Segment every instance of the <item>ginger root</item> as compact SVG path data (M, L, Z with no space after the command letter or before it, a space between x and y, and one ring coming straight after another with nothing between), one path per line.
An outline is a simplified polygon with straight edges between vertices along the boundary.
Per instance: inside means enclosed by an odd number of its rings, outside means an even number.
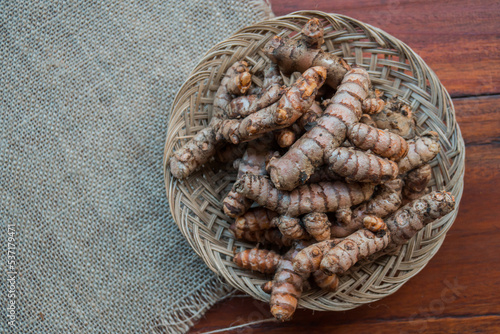
M333 151L345 141L348 126L357 123L361 115L361 103L368 96L369 80L368 74L363 68L352 68L345 76L333 98L321 117L318 118L316 124L297 141L292 146L285 155L278 159L271 159L268 170L275 187L282 190L291 190L306 182L318 167L324 163L327 157L331 156Z
M336 182L323 182L301 186L289 192L276 189L268 178L264 176L245 174L234 184L234 189L259 204L282 215L293 217L312 212L332 212L344 207L348 207L356 205L369 199L373 193L374 189L374 185L369 183L346 183L338 181Z
M233 262L243 269L247 269L260 272L266 274L271 274L275 272L279 263L281 259L281 256L275 252L263 249L254 248L249 250L245 250L236 254L233 259Z

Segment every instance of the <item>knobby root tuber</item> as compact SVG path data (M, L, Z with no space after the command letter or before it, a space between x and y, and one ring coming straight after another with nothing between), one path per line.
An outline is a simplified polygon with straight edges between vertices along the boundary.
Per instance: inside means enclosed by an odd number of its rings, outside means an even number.
M442 191L443 192L433 192L409 203L402 207L392 215L385 220L391 235L391 242L396 245L400 245L405 243L409 240L420 230L428 224L433 221L444 216L452 211L455 205L455 199L450 193Z
M274 64L270 64L264 71L264 79L261 94L242 96L233 99L229 105L229 109L227 113L227 118L243 118L271 105L279 100L286 90L283 84L283 79L278 69L278 66Z
M248 70L246 62L242 61L234 64L229 68L221 82L214 100L214 116L207 127L199 132L187 143L175 152L170 161L170 168L173 175L177 178L182 179L187 177L202 165L209 161L214 155L217 148L222 142L217 133L219 127L221 123L221 118L225 113L233 95L240 95L246 92L250 86L251 82L251 75Z
M314 272L313 273L313 277L314 281L318 287L324 290L331 292L333 292L337 290L339 284L339 280L337 275L328 275L321 271L322 270L318 270Z
M257 141L250 143L245 154L239 163L238 176L239 177L246 173L249 173L257 175L266 175L266 165L274 153L266 143L261 141ZM232 189L223 201L223 208L226 215L235 218L245 213L249 209L252 204L252 201L241 194Z
M271 274L275 272L279 263L281 259L281 256L275 252L263 249L254 248L249 250L245 250L236 254L233 259L233 262L243 269L247 269L260 272L266 274Z
M326 240L330 238L331 223L328 219L328 216L324 213L317 212L313 212L305 215L301 218L306 230L309 234L313 238L318 241L322 241Z
M409 147L407 156L402 159L398 162L399 171L400 175L405 173L421 166L432 160L438 153L440 149L440 146L434 133L421 137L416 138L408 142Z
M306 182L318 166L322 165L327 157L331 156L332 152L343 143L346 137L347 126L357 123L361 114L361 103L366 97L368 93L369 81L368 73L363 68L352 68L345 76L333 98L321 117L317 118L317 123L296 142L282 158L270 160L269 173L276 187L282 190L291 190Z
M340 147L332 151L332 155L328 157L327 163L331 171L341 176L345 177L348 182L354 181L357 182L368 182L376 184L382 183L397 177L398 173L398 168L397 164L387 159L382 158L376 155L357 150L350 148Z
M325 67L313 67L304 72L301 78L294 83L280 99L279 101L246 117L242 120L230 119L222 121L220 128L220 135L226 140L235 144L254 139L263 134L275 130L285 128L291 125L303 114L308 111L314 101L315 96L319 87L323 85L326 75Z
M286 247L291 246L294 240L286 237L276 228L272 229L252 231L248 231L236 229L234 225L231 225L231 229L237 239L246 241L250 242L266 244L271 245L275 245L279 247Z
M307 245L303 243L298 243L284 255L278 266L272 283L270 304L271 306L271 312L276 319L280 321L289 321L294 313L303 290L304 283L307 279L307 276L299 274L293 270L292 261L296 254L304 248Z
M260 205L277 212L281 215L293 217L312 212L334 212L340 208L353 206L369 199L373 193L374 189L374 185L369 183L345 183L340 181L334 182L323 182L301 186L289 192L276 189L268 178L264 176L245 174L235 183L234 188L236 191L255 201Z
M386 130L381 130L362 123L356 123L348 128L347 137L352 144L362 150L369 150L378 155L390 159L394 161L398 161L404 157L405 157L408 152L408 145L405 139L398 135Z
M411 107L405 103L398 100L397 97L394 97L388 101L382 111L372 116L372 118L376 123L378 128L382 129L386 129L406 139L412 139L415 135L415 121L412 114Z
M277 226L283 235L289 238L298 240L299 239L308 239L309 235L301 225L300 223L300 219L295 217L281 216L274 218L274 225Z
M274 224L271 220L279 215L277 213L268 209L261 207L257 207L250 209L242 215L236 218L235 222L231 225L231 230L236 231L236 230L243 231L257 231L270 229L276 226Z
M316 66L322 66L326 68L327 72L327 84L335 89L341 82L345 74L350 68L348 64L341 58L328 52L324 52L321 48L314 48L308 47L309 41L309 37L297 40L289 39L276 36L266 44L264 48L264 54L274 62L278 64L280 69L284 74L288 75L294 72L303 72L309 68ZM303 31L303 36L308 36L309 32Z
M306 275L318 271L320 268L321 261L326 253L342 241L342 239L333 239L320 242L313 244L305 248L298 253L293 260L293 263L295 271L304 275Z
M428 185L432 177L432 168L428 163L422 166L411 171L405 176L404 181L403 195L405 199L409 201L414 200L421 197L426 194Z
M361 259L371 255L386 248L390 241L390 237L387 231L387 227L383 221L379 218L371 216L366 216L364 221L366 228L359 230L348 236L345 239L328 251L321 261L320 266L321 270L327 274L331 275L338 274L342 274L350 268Z
M385 105L385 101L380 98L383 94L383 92L379 90L375 90L375 91L370 90L368 97L363 101L362 107L362 111L367 114L374 114L378 113L384 109Z
M355 208L352 212L348 209L342 212L342 218L337 210L337 221L331 226L331 235L334 237L344 237L362 228L363 226L363 218L369 215L383 218L395 212L402 205L402 192L403 182L400 178L382 184L376 194L371 199Z

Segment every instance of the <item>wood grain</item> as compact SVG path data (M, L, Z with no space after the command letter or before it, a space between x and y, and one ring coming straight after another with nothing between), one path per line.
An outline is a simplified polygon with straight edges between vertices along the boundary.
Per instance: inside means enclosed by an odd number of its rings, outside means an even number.
M500 41L499 37L500 23L500 6L498 1L486 0L475 1L463 0L456 1L414 0L394 0L382 1L360 0L355 1L343 0L320 0L316 1L292 0L271 0L273 12L278 16L301 10L315 10L346 15L380 28L403 41L419 54L436 73L452 96L464 96L500 93Z
M500 5L493 1L390 1L272 0L273 10L277 16L300 10L313 9L344 14L382 28L410 45L434 70L454 98L456 114L466 145L466 163L465 188L457 219L447 236L440 250L424 269L394 294L375 303L344 312L314 312L307 310L298 310L293 320L284 324L268 322L224 333L302 333L306 332L341 333L500 333L500 314L498 292L500 288L500 165L500 95L493 95L500 93ZM271 318L268 305L243 295L217 304L192 328L191 333L203 333L249 322Z

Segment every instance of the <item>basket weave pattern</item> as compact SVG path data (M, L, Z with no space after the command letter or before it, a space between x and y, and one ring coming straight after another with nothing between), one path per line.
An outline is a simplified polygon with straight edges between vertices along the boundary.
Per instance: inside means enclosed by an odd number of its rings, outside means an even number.
M465 149L450 97L433 72L407 45L379 29L345 16L312 11L295 13L259 23L241 30L228 39L213 47L199 63L177 94L171 112L164 157L165 178L167 193L173 216L181 231L195 251L213 271L220 275L232 286L260 300L269 301L269 295L261 290L260 285L270 279L263 275L238 268L232 261L234 252L253 247L251 244L234 240L232 234L228 229L232 220L222 212L222 201L235 179L236 171L221 170L216 166L208 166L182 182L173 178L169 170L168 161L172 154L209 123L214 95L225 72L235 61L246 60L252 68L251 73L260 73L269 61L262 53L261 48L276 34L298 38L303 25L312 17L319 17L325 28L325 48L330 52L343 57L348 63L362 66L368 71L374 87L385 92L385 97L397 96L410 105L417 121L417 134L429 131L439 133L441 150L437 158L432 161L433 172L432 189L450 191L457 199L457 210L423 229L408 244L403 246L397 254L380 257L374 261L361 262L340 278L339 290L334 293L313 289L304 293L298 306L318 310L345 310L378 300L397 291L404 283L419 272L439 249L456 216L463 186ZM262 82L256 74L253 79L255 85L261 86Z

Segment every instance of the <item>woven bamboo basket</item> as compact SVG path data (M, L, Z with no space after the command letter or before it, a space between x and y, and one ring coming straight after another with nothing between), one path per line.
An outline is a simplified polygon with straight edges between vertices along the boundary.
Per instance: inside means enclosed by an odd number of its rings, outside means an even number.
M214 166L209 165L182 182L172 177L167 164L172 153L208 124L211 117L213 98L223 75L234 62L242 59L248 62L253 73L260 73L269 61L262 53L261 48L275 35L299 37L301 29L308 19L318 16L325 28L325 43L323 47L330 52L341 56L349 63L361 66L368 70L374 87L385 92L385 97L397 96L410 104L417 121L417 134L432 130L439 134L442 150L432 163L433 177L431 183L433 190L444 190L452 192L457 201L457 210L423 229L396 254L383 256L371 262L367 261L360 263L341 278L338 292L330 293L317 289L305 292L298 306L316 310L348 310L364 304L376 301L397 291L402 285L421 270L438 251L457 214L463 187L465 149L460 130L456 122L452 101L435 74L413 50L399 40L379 29L345 16L314 11L303 11L258 23L240 30L226 40L216 45L206 54L180 89L172 106L165 149L164 164L167 194L175 222L194 250L210 268L232 286L262 301L269 301L270 296L262 291L260 285L270 279L258 273L239 269L232 261L234 252L250 248L254 245L234 240L228 228L233 220L223 214L221 203L235 179L236 171L221 170ZM262 82L256 74L253 79L255 84L260 86Z

